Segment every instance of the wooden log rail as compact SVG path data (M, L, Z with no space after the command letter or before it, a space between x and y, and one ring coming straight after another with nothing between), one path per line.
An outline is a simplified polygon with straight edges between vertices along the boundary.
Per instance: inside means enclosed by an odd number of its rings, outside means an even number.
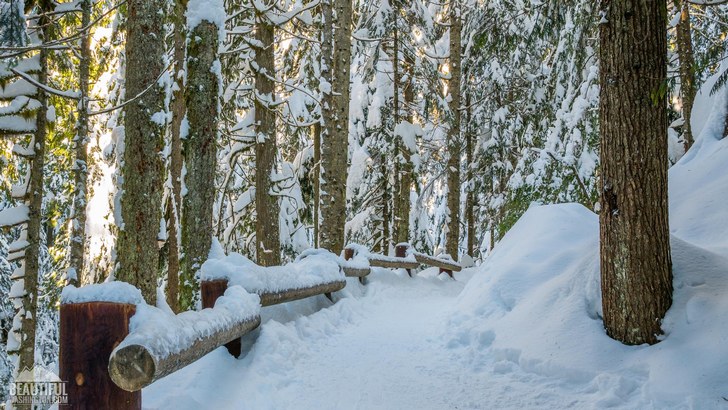
M360 253L364 253L369 260L370 266L377 267L400 269L406 269L409 275L412 276L411 269L418 268L421 264L440 268L440 273L444 272L453 278L453 272L458 272L462 270L462 266L458 263L450 259L441 258L432 256L415 251L408 243L402 243L395 246L395 256L393 257L383 255L369 252L357 245L350 245L345 248L345 257L348 261Z
M62 380L70 381L68 388L68 404L60 407L74 409L142 409L141 389L164 377L194 362L224 344L232 355L239 356L241 352L241 339L260 325L259 308L323 294L328 295L347 286L339 265L331 263L338 273L323 275L318 284L309 277L303 286L300 282L285 289L269 289L255 290L251 293L227 280L203 280L201 293L203 310L198 312L192 311L174 315L145 304L139 290L123 282L114 282L77 288L70 286L64 289L61 307L60 374ZM284 274L281 278L284 283L288 277Z
M127 391L136 391L196 361L219 346L240 338L260 325L260 307L258 297L249 294L239 287L233 287L226 290L225 294L217 300L213 308L206 308L199 312L191 311L172 316L152 307L145 305L137 306L137 316L133 320L130 333L111 354L108 368L110 376L116 385Z

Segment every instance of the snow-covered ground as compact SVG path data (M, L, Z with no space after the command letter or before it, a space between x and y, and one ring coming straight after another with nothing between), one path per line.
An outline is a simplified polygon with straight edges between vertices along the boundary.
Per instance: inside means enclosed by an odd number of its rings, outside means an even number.
M145 409L502 409L623 408L634 409L665 408L728 409L728 188L728 139L719 140L726 108L725 91L714 100L698 97L702 112L714 107L711 115L700 117L694 129L703 130L693 149L670 171L670 200L675 299L663 323L664 341L654 346L625 346L607 337L602 327L598 258L598 216L579 204L532 206L481 266L456 274L456 282L429 269L410 279L405 273L375 269L366 287L351 279L335 305L322 297L262 309L263 322L258 339L243 358L233 359L223 348L143 390Z

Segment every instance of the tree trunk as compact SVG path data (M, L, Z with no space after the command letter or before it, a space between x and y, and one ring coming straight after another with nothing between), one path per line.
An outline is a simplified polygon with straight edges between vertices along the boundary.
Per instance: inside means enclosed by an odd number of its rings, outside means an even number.
M322 116L322 128L321 211L322 223L320 235L320 246L337 254L341 253L344 245L346 214L346 188L348 157L348 139L351 53L351 0L330 0L324 4L324 41L322 45L322 77L331 83L331 91L324 92ZM331 71L331 77L323 76ZM333 1L333 10L330 2ZM327 40L327 36L333 40Z
M271 177L277 172L276 159L277 152L276 129L276 114L274 104L276 103L275 84L273 80L275 76L274 43L274 28L270 21L263 15L257 16L256 38L261 46L255 48L256 64L257 62L256 77L255 122L256 126L256 170L255 174L256 194L256 251L258 264L262 266L271 266L280 265L281 258L280 251L280 228L279 224L280 208L278 197L274 195L274 184Z
M90 67L91 54L90 47L90 31L82 33L79 70L79 87L81 99L79 104L76 134L73 142L75 154L74 175L74 184L73 217L71 221L70 249L69 251L70 257L68 273L68 282L76 286L80 283L87 284L95 282L93 278L86 276L84 268L86 249L86 216L88 171L87 160L87 148L89 137L88 111ZM91 12L91 0L85 0L81 2L82 12L81 28L89 27Z
M409 224L411 173L410 154L409 149L403 141L401 136L395 135L395 174L393 191L394 195L393 226L393 237L395 244L409 242ZM400 95L402 91L402 62L400 58L401 41L399 35L399 28L400 6L398 2L394 9L394 19L393 70L394 94L394 127L400 124L402 117L402 108L400 104ZM405 84L404 88L405 100L405 110L408 103L408 93L410 89ZM411 124L412 119L405 116Z
M169 169L171 184L171 194L167 205L168 223L168 256L166 297L169 307L176 313L180 312L180 226L182 210L182 200L181 191L183 160L181 133L182 122L186 114L186 85L184 80L185 76L186 42L186 23L185 14L187 2L180 0L175 3L174 14L174 41L175 81L178 87L174 92L171 107L172 113ZM194 288L186 294L185 300L193 300ZM185 306L187 310L193 306Z
M465 216L467 228L467 245L466 252L471 258L475 256L476 246L475 208L475 182L473 173L475 137L470 125L471 121L472 110L470 104L471 102L470 93L466 93L466 118L465 125L466 153L466 170L467 192L465 207Z
M674 0L675 6L680 13L680 20L676 28L677 38L677 50L679 62L680 82L680 90L682 102L682 112L685 123L683 126L683 143L686 152L693 145L694 137L692 134L691 119L692 109L696 94L695 76L694 67L695 65L692 42L690 16L690 5L688 1Z
M147 303L156 305L156 288L158 264L158 236L161 214L161 197L163 177L163 162L160 154L164 147L164 120L163 89L155 85L164 67L164 16L165 2L161 0L129 0L127 4L128 11L126 51L126 95L128 100L142 93L140 98L125 107L125 142L124 163L122 168L123 182L122 206L121 213L123 222L120 231L117 246L119 267L115 278L129 283L140 289ZM151 85L151 90L143 93Z
M448 186L447 205L449 218L446 242L446 251L456 262L459 257L460 213L460 118L461 94L460 90L461 74L461 55L462 51L461 36L460 6L458 0L452 0L450 14L450 79L448 83L450 120L450 125L447 137L447 145L449 156L446 169Z
M387 155L383 153L380 156L380 166L381 184L380 188L381 192L381 198L380 196L382 213L381 228L381 236L379 246L379 252L386 255L388 254L391 236L390 235L390 223L391 217L389 181L388 165L389 166Z
M639 2L628 0L602 0L602 10L609 10L606 23L600 24L600 81L602 85L600 99L601 164L601 199L600 226L601 270L604 322L608 336L627 344L657 343L662 318L671 304L672 282L668 219L667 178L666 56L667 52L665 31L666 23L666 2Z
M395 229L394 240L398 243L402 243L409 242L411 205L410 196L413 180L413 165L411 159L412 153L409 147L398 138L397 140L400 144L398 163L399 167L399 181L398 188L395 192L398 199L398 207L395 213ZM400 107L400 114L403 109L405 114L400 116L406 119L410 124L414 124L414 116L411 108L414 103L413 73L414 69L414 61L408 55L407 50L398 46L403 58L401 61L402 68L398 71L404 70L406 77L406 83L399 78L398 85L398 89L402 90L404 100L403 107ZM399 57L396 61L399 67L400 65Z
M182 216L182 247L185 253L182 261L180 306L184 309L191 309L195 304L199 290L198 271L208 257L212 242L213 232L213 208L215 197L215 173L216 169L219 83L217 74L213 67L217 59L218 41L218 26L208 21L204 20L195 27L190 29L187 52L188 83L186 89L187 118L189 125L189 134L184 141L184 152L187 171L185 180L187 192L184 198L184 212Z
M34 134L32 147L34 153L30 166L30 178L29 189L25 197L28 208L28 222L24 232L28 243L25 253L25 258L21 263L21 268L15 273L21 273L20 278L13 274L13 279L23 282L23 296L21 300L22 304L15 317L12 332L18 343L17 349L18 359L16 369L16 375L24 369L32 369L35 364L35 353L38 295L38 280L40 273L41 236L44 189L44 165L46 146L48 99L46 92L39 86L36 98L40 104L36 117L36 130ZM39 51L39 63L40 69L37 80L41 84L47 84L48 76L48 55L46 49L42 48ZM51 23L47 17L41 17L38 23L37 31L40 43L44 43L48 40L46 26ZM17 334L16 322L20 323L20 335ZM51 11L49 9L41 8L40 13ZM15 353L8 349L9 354ZM22 405L18 408L27 408Z
M313 239L315 248L319 248L320 218L320 204L319 200L320 196L320 178L321 156L321 125L320 122L313 124L312 132L314 155L314 165L312 171L312 177L314 194L313 207Z

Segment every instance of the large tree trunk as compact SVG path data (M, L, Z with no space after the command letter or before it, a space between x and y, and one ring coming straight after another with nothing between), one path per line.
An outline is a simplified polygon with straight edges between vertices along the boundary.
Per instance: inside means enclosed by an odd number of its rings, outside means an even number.
M446 242L446 251L456 262L459 257L460 213L460 154L461 150L460 137L460 118L461 94L460 90L461 76L461 56L462 52L460 6L458 0L452 0L450 12L450 56L449 61L450 79L448 84L450 120L447 138L447 146L449 155L446 169L448 186L447 205L449 218Z
M120 230L117 248L119 266L116 275L117 279L131 284L140 289L147 303L156 305L156 288L158 264L158 234L160 227L163 172L163 162L160 154L164 147L164 117L163 90L156 84L164 67L164 17L165 2L161 0L128 0L128 11L126 51L126 99L141 95L139 99L125 107L125 143L124 162L122 170L123 180L122 208L121 212L123 225Z
M84 266L86 250L86 216L88 171L87 160L87 148L89 137L88 109L91 50L90 49L90 31L82 33L81 42L79 73L79 88L81 99L79 103L78 116L76 130L76 135L73 141L75 154L74 175L74 185L73 216L71 223L70 248L69 252L70 256L68 278L69 283L76 285L80 283L86 284L95 282L94 279L86 276ZM82 9L81 27L86 28L90 25L91 7L91 0L85 0L81 3Z
M628 344L657 343L662 318L671 304L672 282L668 219L667 180L666 53L666 2L645 2L630 0L602 0L602 10L609 10L606 23L600 24L600 76L601 190L600 234L602 290L604 322L608 336Z
M187 116L189 125L189 135L184 141L184 150L187 172L185 180L187 192L184 198L184 212L182 216L182 247L184 251L181 280L183 284L180 303L181 307L185 309L193 308L199 289L198 271L207 258L211 247L213 234L213 208L215 197L215 174L216 168L219 83L214 64L217 59L218 41L218 26L205 20L191 30L188 41L187 55L188 83L186 89Z
M330 0L324 4L324 41L322 45L322 77L331 83L331 90L324 92L322 116L321 204L322 224L320 234L320 246L338 254L343 250L346 218L346 188L348 157L348 139L351 53L351 25L352 13L350 0ZM324 76L331 71L331 77ZM333 1L333 13L330 1Z
M276 159L277 155L275 97L275 84L273 80L275 76L274 43L274 27L263 14L257 16L256 38L261 46L255 48L256 61L257 65L256 74L255 120L256 126L256 170L255 174L256 194L256 251L258 264L262 266L274 266L280 264L280 229L279 225L280 207L277 196L273 194L274 186L272 175L277 172Z
M168 251L167 282L166 293L167 303L176 314L180 311L179 297L180 293L180 228L182 209L182 198L181 194L183 159L181 133L183 120L186 113L185 80L186 38L186 23L185 14L187 1L180 0L175 2L174 15L174 49L175 75L174 80L178 87L174 92L171 107L172 114L170 142L169 176L171 183L171 193L167 204L168 224L168 233L167 237ZM187 292L185 299L189 301L193 300L194 290L192 286ZM189 303L185 308L189 309L192 307Z
M692 134L691 119L692 109L696 94L695 76L694 67L695 64L693 51L690 18L690 3L686 0L674 0L674 4L680 14L680 20L676 28L677 38L677 50L679 62L680 82L680 91L682 103L682 112L685 123L683 126L683 143L686 152L692 145L695 137Z

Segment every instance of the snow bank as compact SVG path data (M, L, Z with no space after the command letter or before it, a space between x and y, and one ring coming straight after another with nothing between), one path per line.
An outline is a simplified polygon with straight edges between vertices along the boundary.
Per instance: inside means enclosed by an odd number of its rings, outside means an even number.
M464 365L472 369L486 369L497 373L524 372L554 380L584 394L595 407L620 406L631 408L725 408L728 350L728 263L728 228L725 204L728 200L728 173L724 172L728 157L728 140L718 140L717 123L722 117L716 114L702 127L703 132L693 148L669 173L674 284L674 301L663 322L664 340L655 346L625 346L606 336L601 317L597 216L579 205L571 204L532 207L516 224L481 267L460 296L450 318L444 338L446 347L457 353Z
M259 293L267 293L293 289L299 289L332 282L346 280L340 266L343 261L336 255L327 251L319 250L310 250L301 254L295 262L283 266L263 267L256 264L241 254L235 253L216 259L208 259L201 268L201 276L204 280L227 279L230 285L238 285L250 292Z

